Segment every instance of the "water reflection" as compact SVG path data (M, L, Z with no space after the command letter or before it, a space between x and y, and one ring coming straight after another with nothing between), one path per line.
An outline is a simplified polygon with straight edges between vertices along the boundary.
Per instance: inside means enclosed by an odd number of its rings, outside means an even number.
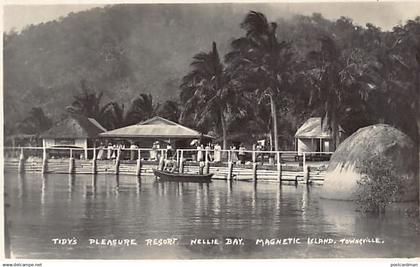
M253 183L252 199L252 209L253 207L252 211L255 212L256 208L257 198L257 183Z
M48 181L48 177L47 174L42 174L41 179L42 180L41 187L41 204L43 205L45 204L45 200L47 192Z
M380 257L388 255L403 257L416 256L420 250L420 238L410 225L408 219L400 213L388 213L385 217L363 216L354 211L354 206L348 203L320 199L321 187L301 185L281 185L275 183L228 181L214 181L210 183L162 182L150 177L142 177L106 175L35 175L17 176L5 174L5 191L17 193L8 195L11 207L7 209L12 226L12 241L13 253L21 257L68 258L226 258L271 258L334 257ZM161 248L152 248L141 245L130 248L114 248L92 247L83 242L71 249L51 246L49 238L53 236L62 236L64 232L85 241L89 238L135 238L142 244L143 239L176 236L185 242L180 246ZM263 248L255 245L255 238L303 237L316 235L336 238L377 236L385 240L385 245L357 247L347 246L275 246ZM228 247L224 245L204 246L187 246L192 238L219 238L238 237L246 239L246 246Z
M182 196L184 193L183 194L184 188L184 183L180 182L179 184L178 182L178 196Z
M120 176L119 175L115 175L115 181L116 185L115 183L116 192L118 193L118 192L120 185Z
M97 183L97 175L92 175L91 181L92 191L94 192L96 191Z
M42 174L41 177L41 200L40 198L41 206L40 204L41 209L40 212L41 216L45 216L46 197L47 193L48 181L47 175L46 174Z
M309 203L309 193L310 187L306 185L305 190L301 190L303 191L302 195L301 204L302 202L301 208L302 212L302 216L305 221L306 217L306 213Z
M77 176L73 174L69 174L68 177L68 195L67 199L69 203L70 201L71 203L75 189L76 177Z
M19 174L18 175L18 195L19 199L23 200L25 199L25 195L24 194L26 190L25 175L25 173L21 173Z

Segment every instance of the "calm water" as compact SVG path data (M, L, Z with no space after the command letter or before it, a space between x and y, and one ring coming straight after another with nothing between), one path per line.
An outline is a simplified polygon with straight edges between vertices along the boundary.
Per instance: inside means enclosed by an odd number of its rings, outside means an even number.
M169 182L158 182L152 177L143 177L140 181L134 176L120 176L118 181L114 175L98 175L95 180L91 175L55 175L28 174L21 176L14 174L5 174L6 203L10 205L7 209L7 218L10 223L11 249L14 257L25 258L112 258L116 259L161 258L277 258L336 257L411 257L420 255L420 234L416 232L413 220L405 215L401 208L390 211L383 217L360 215L350 203L324 200L320 198L321 186L285 185L280 186L274 183L257 183L238 182L214 181L209 184ZM136 245L128 246L112 246L89 244L89 239L135 239ZM265 239L299 238L299 244L261 246L256 240ZM148 238L178 238L175 246L145 246ZM378 238L380 243L352 244L342 244L338 241L343 238ZM206 245L191 245L191 240L196 238L218 240L220 244ZM77 238L77 245L67 245L54 244L53 238ZM336 244L308 244L307 238L330 238ZM225 238L243 238L243 245L230 246L225 244Z

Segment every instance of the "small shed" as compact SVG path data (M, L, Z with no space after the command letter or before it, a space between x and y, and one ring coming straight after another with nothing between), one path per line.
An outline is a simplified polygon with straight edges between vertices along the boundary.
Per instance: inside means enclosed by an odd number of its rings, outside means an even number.
M321 117L312 117L307 120L297 131L295 135L295 141L296 149L298 153L307 152L332 152L336 149L334 149L332 140L333 138L331 130L326 127L323 127ZM342 132L341 126L339 131Z
M71 115L71 116L59 122L53 127L40 135L43 141L43 148L64 147L70 147L83 148L85 151L85 158L87 158L87 147L94 147L95 140L99 138L99 134L106 131L106 129L98 123L95 119L86 117L81 115Z
M201 133L195 130L158 116L152 118L140 123L101 133L100 136L104 138L125 139L142 143L148 142L161 141L168 143L182 142L187 143L188 140L195 139L212 139L213 137Z

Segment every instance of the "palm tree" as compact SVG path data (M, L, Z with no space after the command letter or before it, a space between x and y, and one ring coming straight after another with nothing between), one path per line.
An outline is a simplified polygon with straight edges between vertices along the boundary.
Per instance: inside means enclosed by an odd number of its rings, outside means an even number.
M333 148L334 150L338 142L337 140L338 136L338 127L337 117L339 113L340 101L342 98L343 89L340 83L339 73L341 68L339 60L340 60L340 52L338 49L334 40L328 36L324 36L319 39L322 47L317 52L316 50L309 52L308 57L309 61L313 63L313 68L309 70L310 76L309 76L312 80L313 89L320 101L324 101L323 111L324 115L322 122L322 126L325 131L328 127L332 131L333 139Z
M151 94L146 94L142 93L132 101L127 113L126 118L127 116L127 123L131 124L140 122L141 121L151 118L156 115L159 108L159 104L154 104L153 102L153 98Z
M259 12L249 11L240 27L246 31L246 36L235 40L231 43L232 51L226 55L226 60L229 64L229 70L235 78L241 81L243 89L256 91L259 98L269 97L270 102L273 132L274 136L274 149L279 151L278 136L277 99L281 91L285 90L288 86L292 77L290 72L292 67L293 57L289 43L279 41L276 34L277 24L273 22L269 23L265 15Z
M123 127L129 125L129 120L128 122L127 114L124 109L124 104L121 104L121 105L116 102L110 102L103 107L103 112L100 116L99 121L106 129L110 130Z
M158 112L159 115L169 120L176 122L178 122L180 117L181 111L180 113L179 103L175 101L169 100L168 100L161 106Z
M227 148L227 114L240 113L241 106L239 97L235 96L235 84L229 80L229 77L224 68L224 66L220 59L216 44L217 43L213 42L211 51L207 53L201 52L195 55L191 64L192 68L191 72L184 76L181 86L181 100L184 108L181 114L181 121L185 121L189 114L192 114L194 122L199 128L207 123L221 128L223 140L223 149Z
M409 105L412 111L413 117L416 118L417 132L417 141L420 145L420 74L420 16L413 20L408 20L406 24L402 27L395 27L394 30L396 33L396 43L395 48L392 52L394 60L394 65L398 71L398 79L400 83L400 91L406 91L407 98L410 102Z
M80 85L81 91L76 95L74 96L74 100L72 104L65 108L68 112L86 116L92 118L99 120L102 115L104 111L107 107L105 106L101 108L100 104L103 94L102 92L98 93L90 88L85 80L81 80Z
M319 106L323 115L322 128L331 130L333 138L333 148L335 149L340 141L338 132L340 121L346 116L351 116L360 105L361 102L367 103L367 95L374 87L375 81L377 77L371 73L376 63L372 56L362 49L356 48L352 48L345 50L340 49L332 36L324 35L318 39L321 45L319 50L314 50L308 53L307 58L309 63L309 67L305 72L310 82L310 106Z
M395 102L396 99L405 99L403 105L411 111L404 113L400 112L397 114L405 114L404 118L410 113L415 121L416 129L415 141L417 142L417 151L418 163L417 170L419 182L419 191L420 189L420 74L420 16L413 20L408 20L404 26L399 26L394 28L395 36L395 45L390 54L393 59L393 66L396 73L392 77L393 81L396 85L393 88L399 98L389 99L389 101ZM408 124L413 125L413 120ZM419 195L419 202L420 200L420 193ZM405 96L404 98L400 96Z

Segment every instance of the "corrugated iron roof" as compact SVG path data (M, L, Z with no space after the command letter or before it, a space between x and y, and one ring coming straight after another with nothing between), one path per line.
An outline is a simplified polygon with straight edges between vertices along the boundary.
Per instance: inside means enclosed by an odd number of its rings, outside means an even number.
M316 138L331 139L332 137L331 131L323 129L322 125L322 121L321 117L312 117L307 120L297 131L295 135L295 138Z
M204 135L197 131L181 125L172 121L157 116L150 119L140 123L102 133L101 136L104 137L120 137L143 138L197 138L203 137L213 138L210 136Z
M40 137L43 138L93 138L98 137L99 134L107 130L99 124L95 119L79 115L71 115L71 116L59 122L54 126L50 129L43 133Z

